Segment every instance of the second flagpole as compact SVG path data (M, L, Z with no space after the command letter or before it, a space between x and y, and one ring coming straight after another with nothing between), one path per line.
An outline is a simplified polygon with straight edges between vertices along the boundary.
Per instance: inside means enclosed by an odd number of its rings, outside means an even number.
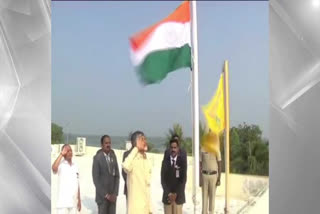
M228 60L225 60L224 65L224 91L225 97L224 95L225 101L224 99L225 105L225 153L225 214L229 214L229 174L230 160L229 153L230 155L229 146L229 65Z

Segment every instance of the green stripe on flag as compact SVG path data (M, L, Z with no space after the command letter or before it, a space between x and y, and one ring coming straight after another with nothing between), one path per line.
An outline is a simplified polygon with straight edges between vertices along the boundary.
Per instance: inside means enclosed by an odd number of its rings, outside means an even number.
M159 83L162 80L167 76L167 74L180 68L187 67L191 68L191 47L187 44L179 48L175 48L166 50L156 51L149 54L138 68L138 74L140 77L142 82L145 84Z

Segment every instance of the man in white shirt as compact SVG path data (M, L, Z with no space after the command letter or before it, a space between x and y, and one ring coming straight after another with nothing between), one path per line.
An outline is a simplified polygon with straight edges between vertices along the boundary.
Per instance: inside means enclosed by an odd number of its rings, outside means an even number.
M66 143L62 148L61 152L55 161L52 166L53 173L58 175L58 195L56 207L57 209L57 214L74 214L81 210L80 190L79 183L79 173L77 165L72 161L72 156L73 156L71 147Z

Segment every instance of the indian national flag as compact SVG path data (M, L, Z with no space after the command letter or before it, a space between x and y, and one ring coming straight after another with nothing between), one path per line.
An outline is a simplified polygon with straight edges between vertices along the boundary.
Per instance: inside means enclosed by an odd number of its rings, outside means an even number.
M185 1L171 14L163 20L144 30L136 34L130 38L130 48L132 60L143 83L147 84L158 83L166 77L168 73L180 68L187 67L191 67L191 53L190 30L190 5L189 1Z

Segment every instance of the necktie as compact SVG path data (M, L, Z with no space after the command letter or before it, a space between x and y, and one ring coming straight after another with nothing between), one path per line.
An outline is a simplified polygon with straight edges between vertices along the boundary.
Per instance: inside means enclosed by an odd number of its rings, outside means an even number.
M110 163L110 157L108 153L106 156L107 164L109 172L111 172Z
M172 159L172 167L176 166L175 165L175 161L176 160Z

